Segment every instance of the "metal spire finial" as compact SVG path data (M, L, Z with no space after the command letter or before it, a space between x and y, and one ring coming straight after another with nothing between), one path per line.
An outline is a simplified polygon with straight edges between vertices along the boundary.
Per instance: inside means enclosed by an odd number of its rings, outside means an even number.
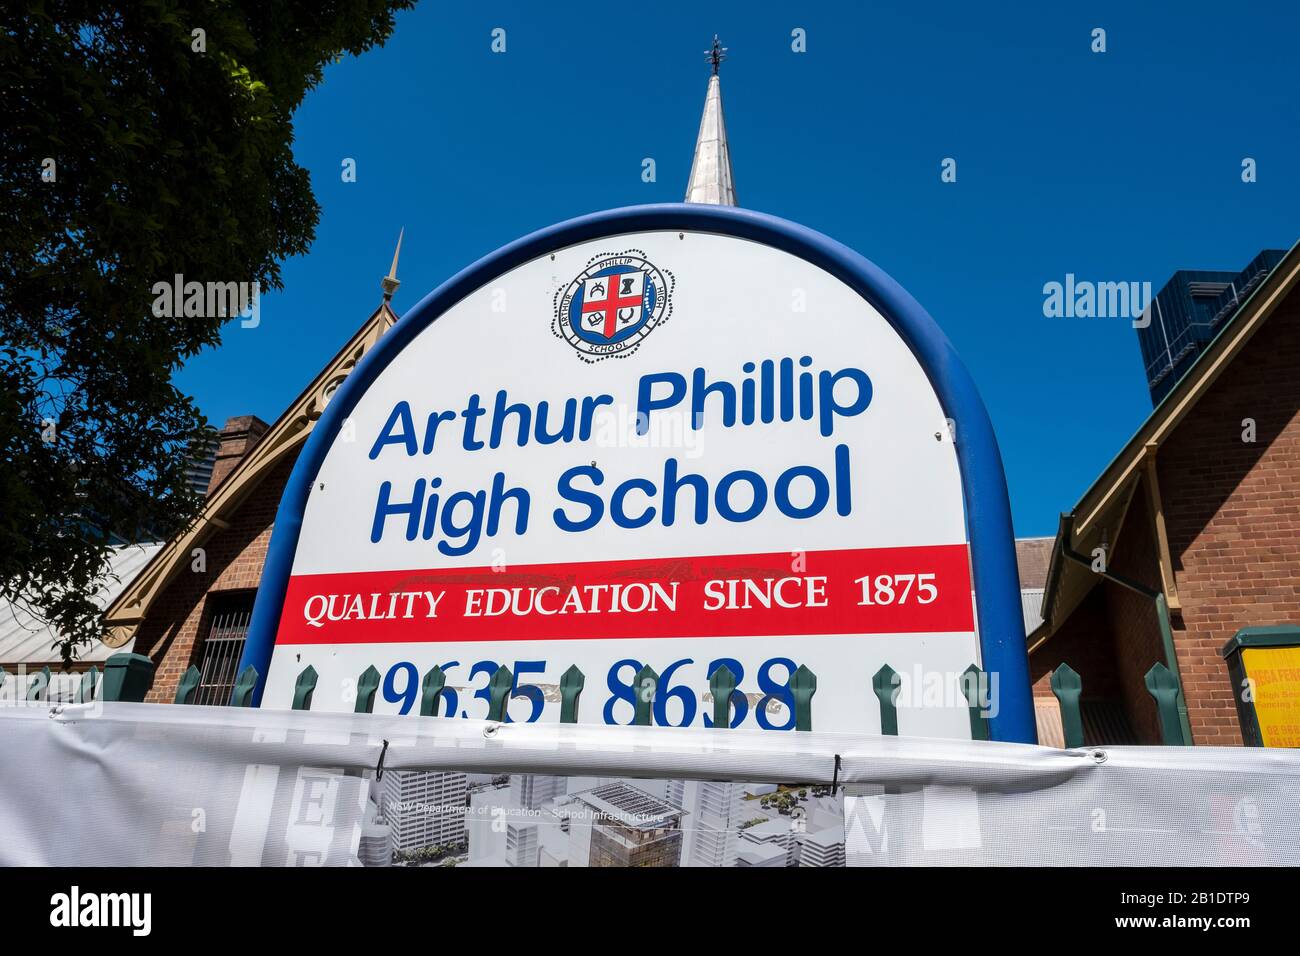
M685 198L686 202L736 206L737 202L722 105L719 68L727 50L715 35L711 51L705 51L712 65L712 74L709 79L707 93Z
M391 300L393 294L400 285L397 275L398 260L400 255L401 244L404 233L404 226L400 231L391 267L388 275L381 280L381 287L383 291L383 301L387 302Z
M712 74L716 76L719 72L721 62L726 59L726 53L728 48L722 46L716 33L713 39L712 45L710 50L705 51L705 55L710 61L712 68Z

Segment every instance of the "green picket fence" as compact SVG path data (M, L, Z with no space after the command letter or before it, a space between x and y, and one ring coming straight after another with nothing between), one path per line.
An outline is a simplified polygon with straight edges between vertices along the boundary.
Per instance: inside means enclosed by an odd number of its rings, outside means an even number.
M153 662L142 654L115 654L104 662L103 677L96 666L84 672L73 701L142 701L153 681ZM1161 743L1178 748L1188 744L1178 714L1178 682L1164 664L1156 663L1144 678L1148 693L1154 699L1161 730ZM1061 706L1061 724L1067 748L1083 747L1083 680L1067 662L1052 672L1052 692ZM902 680L890 665L883 666L870 681L880 708L880 732L888 736L898 736L898 697L902 690ZM794 730L813 731L813 698L816 692L816 675L803 665L791 675L787 683L794 706ZM731 728L737 676L724 664L708 676L708 690L714 699L714 727ZM973 664L959 677L959 689L966 698L973 740L988 740L988 722L979 699L980 670ZM633 684L638 690L632 724L650 727L654 701L659 689L659 676L649 664L638 671ZM486 719L503 722L516 676L504 664L490 677ZM560 678L560 723L576 723L586 677L573 665ZM436 716L448 680L440 667L432 667L420 685L420 716ZM356 713L371 714L382 676L373 665L364 670L356 681ZM310 711L317 677L315 668L308 664L296 680L290 709ZM250 665L239 676L230 695L230 706L252 707L252 693L257 684L257 670ZM199 668L192 666L183 675L175 693L175 704L192 704L199 687ZM44 701L52 678L48 666L30 676L22 700ZM0 685L6 678L4 667L0 667Z
M117 653L106 660L102 677L96 666L84 673L75 701L143 701L152 682L154 662L141 654ZM1155 702L1164 745L1187 746L1178 712L1179 691L1176 679L1165 665L1157 662L1145 675L1145 685ZM1081 707L1082 679L1066 662L1051 673L1050 686L1060 706L1066 748L1085 746ZM872 677L872 689L878 701L883 735L898 736L898 698L901 692L901 677L887 664ZM804 665L791 674L787 684L794 706L796 731L812 731L812 702L817 689L817 676ZM737 682L734 673L724 664L710 674L709 684L713 702L712 720L716 728L730 728ZM973 664L959 677L959 690L967 701L972 739L989 740L988 727L979 698L981 671ZM637 673L633 684L638 690L633 725L649 726L652 722L652 706L658 692L659 675L648 664ZM577 723L585 675L573 665L560 678L560 723ZM504 721L515 677L503 664L489 680L489 720ZM419 716L437 716L447 679L440 667L436 666L425 674L421 686ZM355 713L372 713L382 675L372 664L358 677ZM290 708L309 711L319 675L310 664L298 675ZM259 674L250 664L237 678L229 705L250 707ZM192 665L182 676L173 702L177 704L192 704L200 683L200 670ZM44 699L52 677L48 665L32 676L22 698L31 702ZM0 667L0 685L7 677L4 667Z
M107 701L142 701L152 682L154 662L142 655L121 653L111 656L105 663L102 676L97 666L90 667L83 675L69 703L81 703L99 699ZM41 670L28 676L29 683L22 693L22 699L28 701L48 700L53 675L49 667L44 665ZM9 675L0 666L0 685L4 684Z
M1182 746L1191 744L1185 737L1178 711L1179 688L1177 680L1163 663L1157 662L1147 672L1144 679L1145 686L1155 702L1163 745ZM1085 746L1081 706L1082 678L1066 663L1062 663L1052 672L1049 685L1060 706L1065 747L1073 749Z
M786 685L793 703L796 731L812 731L813 699L817 689L817 676L803 664L790 675ZM709 685L713 701L712 721L716 728L731 728L737 684L735 674L723 663L710 674ZM888 664L873 677L873 687L879 702L883 732L888 735L898 735L897 699L901 691L901 678ZM632 725L648 726L652 723L653 705L658 694L660 675L647 664L634 676L633 685L637 690ZM989 740L988 728L979 699L981 672L973 664L959 677L959 689L967 702L973 739ZM585 676L575 664L562 675L559 687L561 696L560 723L577 723ZM505 665L501 665L489 680L488 720L503 722L516 678ZM447 681L442 669L436 665L426 673L421 683L419 716L437 716ZM381 681L380 671L372 665L358 676L354 712L372 713ZM310 664L297 676L290 708L309 711L319 675ZM251 664L238 675L229 705L250 707L259 674ZM191 704L200 683L199 669L191 665L180 681L174 703Z
M152 681L153 662L143 655L120 653L107 659L102 680L94 666L83 676L77 700L143 701ZM805 666L798 667L787 680L798 732L813 730L813 698L817 689L817 676ZM879 704L883 734L898 735L897 701L901 690L901 679L891 666L884 665L871 681ZM709 684L713 702L713 726L730 729L737 686L736 675L725 665L721 665L710 674ZM659 686L660 675L647 664L633 678L637 690L633 725L650 726ZM973 739L988 740L988 727L979 702L980 670L973 665L960 676L959 689L967 700ZM577 723L585 675L573 665L560 678L560 723ZM503 721L515 681L513 673L503 664L490 679L488 720ZM447 678L437 665L425 674L421 686L419 716L437 716ZM354 711L371 714L381 682L381 673L372 664L359 676ZM298 675L290 708L309 711L318 678L315 668L309 665ZM250 707L259 674L251 664L237 676L229 706ZM173 702L177 704L193 704L201 679L199 668L191 665L182 676ZM40 700L50 680L49 667L33 677L24 699Z

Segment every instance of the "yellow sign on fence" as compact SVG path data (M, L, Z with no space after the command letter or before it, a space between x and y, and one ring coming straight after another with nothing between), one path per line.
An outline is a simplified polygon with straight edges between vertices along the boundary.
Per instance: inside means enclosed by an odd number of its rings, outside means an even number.
M1241 653L1246 675L1248 679L1263 745L1267 747L1300 748L1300 647L1245 647Z

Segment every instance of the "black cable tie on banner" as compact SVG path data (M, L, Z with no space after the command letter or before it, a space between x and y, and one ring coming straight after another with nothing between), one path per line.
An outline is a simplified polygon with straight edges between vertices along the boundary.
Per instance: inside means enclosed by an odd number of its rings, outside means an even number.
M388 740L384 739L382 748L376 768L376 781L381 780L384 772L384 760L389 744Z
M832 798L836 794L838 785L838 778L841 767L841 757L837 753L834 758L834 768L831 794Z

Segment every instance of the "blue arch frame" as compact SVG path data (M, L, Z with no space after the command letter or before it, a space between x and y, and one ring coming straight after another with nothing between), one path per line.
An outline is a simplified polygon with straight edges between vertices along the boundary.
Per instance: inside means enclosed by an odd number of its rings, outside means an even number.
M925 370L947 416L958 424L956 447L964 494L984 670L998 674L999 710L989 721L990 736L996 740L1033 743L1037 740L1010 508L1003 467L992 426L974 383L946 336L925 310L893 279L855 251L821 234L777 217L737 208L694 204L662 204L626 207L586 215L534 232L477 261L424 297L385 334L339 387L300 453L280 502L240 668L253 664L260 675L253 702L260 703L310 488L339 429L371 383L420 332L470 293L525 262L584 241L642 231L700 231L751 240L788 252L834 275L872 304L902 337Z

